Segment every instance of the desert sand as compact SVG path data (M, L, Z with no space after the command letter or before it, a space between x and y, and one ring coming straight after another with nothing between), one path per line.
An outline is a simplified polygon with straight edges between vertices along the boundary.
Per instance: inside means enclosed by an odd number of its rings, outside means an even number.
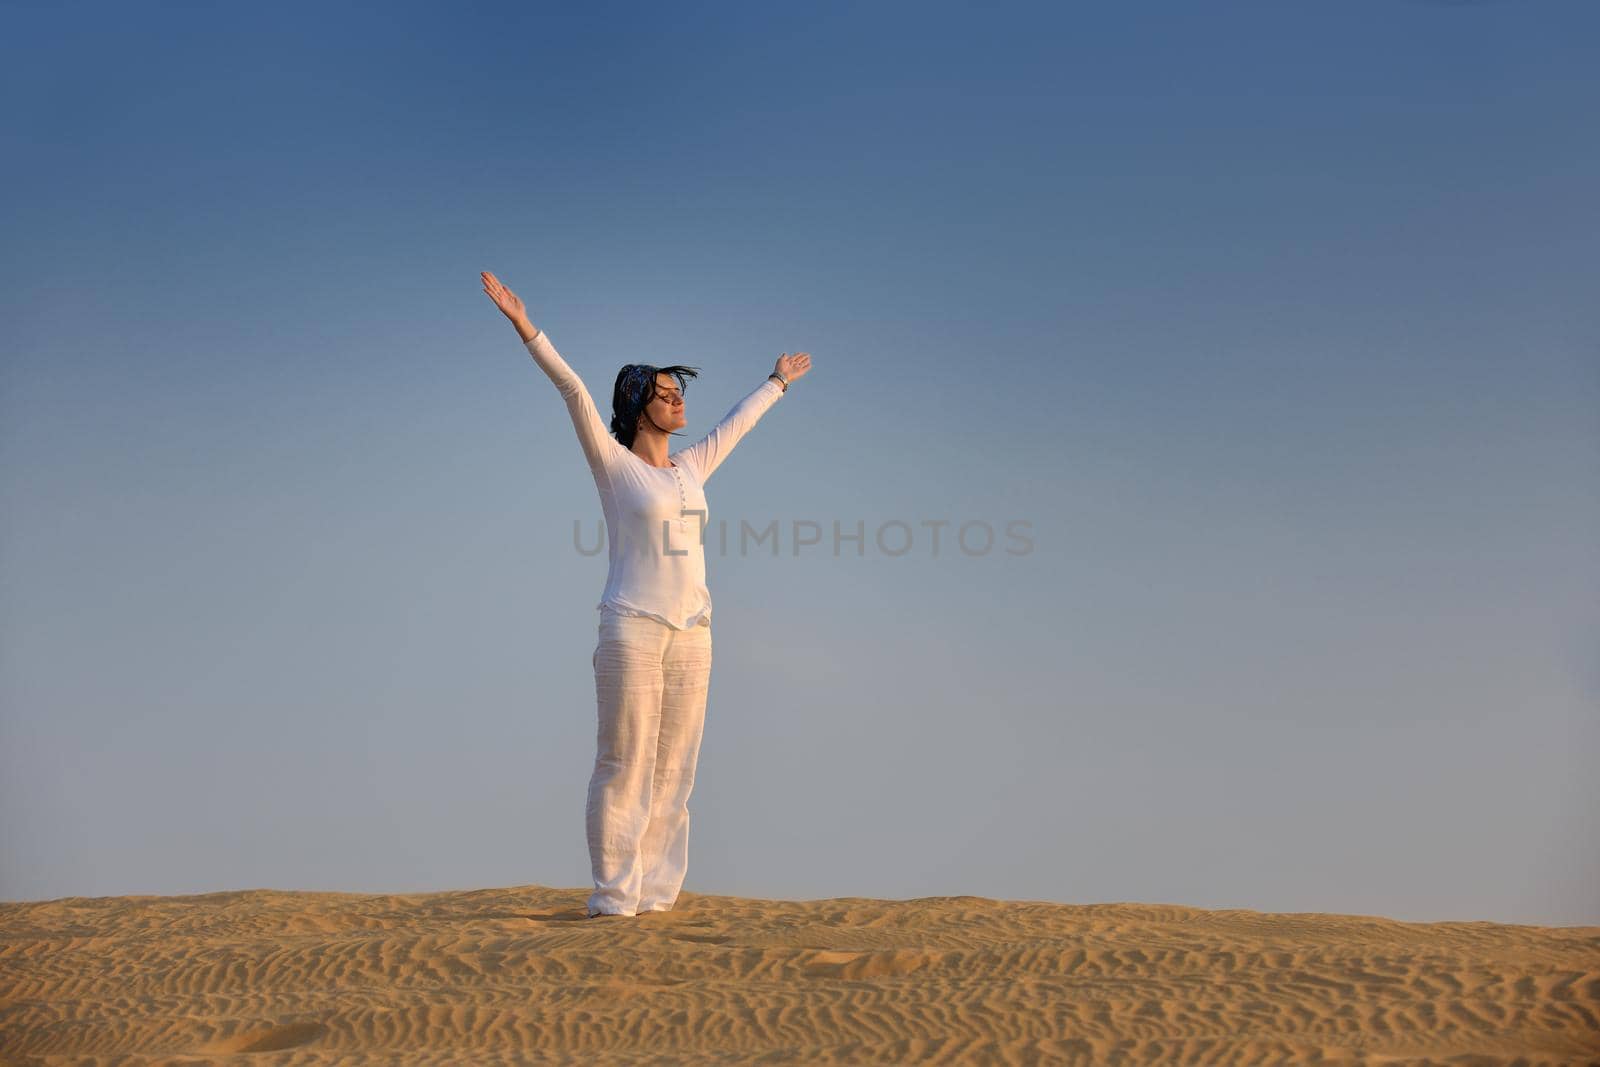
M672 912L587 920L584 889L530 887L404 895L366 895L258 890L172 897L130 896L0 904L0 1061L6 1064L231 1062L256 1064L699 1063L1600 1063L1600 927L1547 927L1476 922L1409 923L1368 916L1270 913L1122 903L1079 905L960 896L893 900L854 898L788 901L683 893Z

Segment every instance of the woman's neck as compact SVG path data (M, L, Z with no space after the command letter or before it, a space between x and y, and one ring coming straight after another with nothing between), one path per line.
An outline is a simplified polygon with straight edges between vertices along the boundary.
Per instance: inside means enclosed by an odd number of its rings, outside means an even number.
M631 449L633 453L652 466L661 467L669 467L668 452L668 438L664 435L656 433L641 433L636 436Z

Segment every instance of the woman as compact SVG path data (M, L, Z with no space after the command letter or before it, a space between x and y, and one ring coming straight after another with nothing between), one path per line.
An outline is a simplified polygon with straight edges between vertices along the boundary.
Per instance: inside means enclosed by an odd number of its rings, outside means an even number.
M598 709L597 754L588 792L586 823L594 886L588 901L588 917L671 910L686 874L690 795L702 736L712 656L711 599L706 585L703 546L707 515L703 484L756 422L811 366L808 353L783 354L769 378L732 408L704 438L669 454L669 435L686 425L683 392L694 368L627 364L614 385L610 436L583 382L528 317L522 300L488 272L481 273L484 291L513 323L529 352L563 397L600 496L607 528L609 561L593 663Z

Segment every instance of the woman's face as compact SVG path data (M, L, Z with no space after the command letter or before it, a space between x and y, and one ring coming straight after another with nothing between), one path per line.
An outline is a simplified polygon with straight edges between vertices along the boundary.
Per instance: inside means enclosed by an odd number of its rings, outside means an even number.
M677 380L668 373L657 374L655 390L656 395L647 406L646 410L653 421L665 430L675 430L683 428L686 424L686 418L684 400L679 388Z

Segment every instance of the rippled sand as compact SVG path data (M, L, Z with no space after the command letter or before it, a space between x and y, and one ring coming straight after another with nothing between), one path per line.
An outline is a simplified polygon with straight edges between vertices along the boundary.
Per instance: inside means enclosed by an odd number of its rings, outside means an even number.
M0 905L0 1063L208 1063L237 1054L237 1063L949 1063L1600 1063L1600 927L1536 927L1477 922L1407 923L1366 916L1213 911L1164 905L1071 905L961 897L777 901L683 893L674 912L586 920L586 889L525 888L390 896L252 891L181 897L80 898Z

